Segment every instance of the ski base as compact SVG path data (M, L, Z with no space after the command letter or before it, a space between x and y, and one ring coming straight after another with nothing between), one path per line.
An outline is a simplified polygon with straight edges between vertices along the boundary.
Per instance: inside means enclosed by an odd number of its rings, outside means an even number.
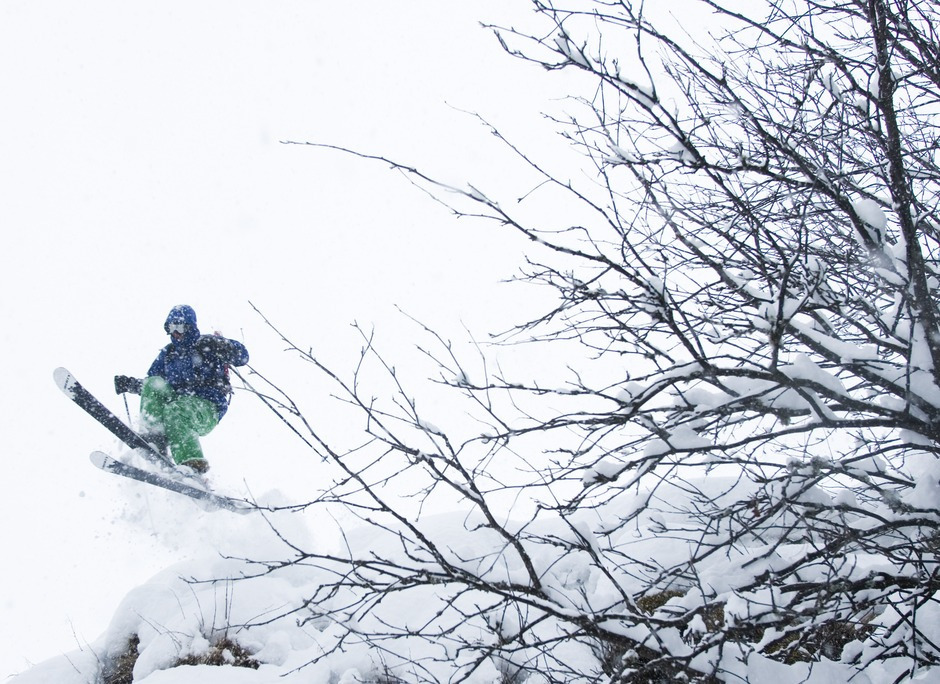
M90 455L90 459L94 465L102 470L169 490L209 504L214 507L242 514L246 514L257 508L245 500L220 495L166 475L141 469L113 458L103 452L95 451Z

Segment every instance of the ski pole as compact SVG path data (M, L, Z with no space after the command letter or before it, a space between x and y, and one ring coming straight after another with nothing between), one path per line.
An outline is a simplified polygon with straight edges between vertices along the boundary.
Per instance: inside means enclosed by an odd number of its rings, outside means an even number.
M132 422L132 421L129 409L126 393L122 394L122 395L128 420L128 421L129 426Z

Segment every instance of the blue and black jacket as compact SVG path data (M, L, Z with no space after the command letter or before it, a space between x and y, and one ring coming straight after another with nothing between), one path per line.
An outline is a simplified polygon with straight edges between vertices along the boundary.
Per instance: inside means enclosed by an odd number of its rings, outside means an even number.
M190 306L182 305L173 308L167 318L164 327L168 332L170 324L181 323L188 326L180 339L175 339L160 352L148 371L147 376L160 376L179 394L196 396L209 400L217 407L220 421L227 411L231 393L227 370L229 366L243 366L249 361L248 351L240 342L217 335L201 335L197 327L195 311Z

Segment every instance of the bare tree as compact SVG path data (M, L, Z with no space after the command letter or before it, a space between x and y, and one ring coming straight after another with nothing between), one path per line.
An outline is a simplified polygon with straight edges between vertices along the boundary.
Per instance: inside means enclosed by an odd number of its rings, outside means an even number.
M365 336L362 362L345 380L311 352L290 344L364 416L366 440L336 448L288 397L272 393L271 404L338 473L333 487L312 505L341 503L398 545L331 555L298 551L297 563L317 563L336 575L304 608L310 619L332 618L385 654L389 670L406 680L462 679L496 662L506 681L744 681L777 661L808 682L817 668L835 668L847 678L864 670L882 681L906 681L940 660L937 523L940 518L940 316L937 272L940 176L940 17L936 3L920 0L783 0L743 3L709 0L667 3L673 15L652 16L642 3L597 0L535 1L532 27L492 27L508 54L552 70L578 70L586 86L557 121L565 145L581 151L585 164L561 172L524 150L512 148L538 181L515 202L510 190L448 189L416 169L385 159L458 213L496 222L534 241L521 277L556 291L558 304L497 339L543 355L549 380L519 376L510 365L492 368L486 348L469 360L430 330L426 356L437 364L439 384L465 401L453 428L432 424L415 394ZM421 512L444 497L467 511L461 534L441 530ZM393 620L404 595L420 597L420 618ZM406 655L412 639L435 645L435 654L417 662ZM370 366L385 378L366 382Z

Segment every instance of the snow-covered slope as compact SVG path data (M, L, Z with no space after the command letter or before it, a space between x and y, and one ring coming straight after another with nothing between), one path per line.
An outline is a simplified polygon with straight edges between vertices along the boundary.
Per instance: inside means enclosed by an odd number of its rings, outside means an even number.
M78 650L42 663L12 680L15 684L107 684L132 680L105 678L110 671L133 672L133 681L154 684L270 683L345 684L396 681L459 681L491 684L512 681L498 657L476 659L459 645L484 644L498 631L503 634L513 631L511 612L488 610L485 594L428 583L396 583L395 569L376 562L373 575L390 583L380 599L356 604L364 572L336 591L321 591L349 569L329 558L400 559L401 567L423 564L391 526L370 529L334 510L290 510L277 491L260 496L259 504L272 508L247 515L205 510L187 498L127 480L122 482L126 500L125 522L175 547L183 558L128 593L118 607L103 635ZM520 570L504 540L465 512L422 516L422 534L454 558L462 559L469 573L496 581L513 578ZM546 590L561 600L608 603L605 578L575 554L558 556L555 544L534 542L528 550ZM844 682L853 672L845 665L828 661L784 665L752 652L742 661L731 655L722 665L737 680L783 684ZM526 684L543 684L549 681L598 681L597 656L583 643L561 637L551 653L568 670L565 677L530 675ZM661 560L686 548L682 540L674 537L668 544L643 530L655 529L653 517L643 517L628 548L633 556ZM590 539L594 533L584 521L572 520L574 528L548 520L527 524L528 539L560 540L576 532ZM852 680L864 684L898 679L897 667L875 664ZM717 558L708 577L713 587L744 569L735 560ZM321 616L330 609L349 607L344 626ZM563 624L549 619L534 628L547 638ZM374 638L368 646L355 633L397 634L396 638ZM721 483L713 477L710 498L717 498ZM208 653L217 657L218 664L203 664ZM916 681L935 681L932 670ZM417 637L421 633L441 635L439 640Z
M57 681L64 684L93 682L112 660L126 652L131 638L139 639L134 681L169 681L168 676L149 678L189 656L207 652L212 643L227 637L251 651L261 666L257 671L243 668L220 668L229 674L218 673L219 668L189 666L174 669L172 681L267 681L305 662L302 654L316 643L309 629L298 628L294 618L282 617L299 604L306 584L316 581L316 576L288 570L266 574L247 559L283 558L288 554L285 546L272 531L272 524L303 544L313 544L299 515L280 513L239 515L223 511L203 510L200 505L184 497L127 480L128 503L124 517L131 526L138 522L142 533L157 534L167 544L175 546L187 560L175 564L133 590L122 601L105 633L83 648L37 666L15 678L17 684ZM243 623L269 620L268 624L250 629L239 627ZM276 504L277 494L262 497L268 505ZM146 488L145 497L134 496Z
M297 548L318 553L339 547L327 521L311 521L309 515L299 512L267 510L245 515L207 509L185 497L128 480L122 485L128 497L123 522L139 525L141 533L156 535L188 558L169 567L126 594L103 635L75 651L43 662L9 681L19 684L96 684L132 652L133 682L186 684L283 682L326 683L374 681L385 665L372 649L349 639L337 625L317 620L304 622L311 615L302 606L329 577L329 568L284 562L297 559ZM254 666L181 664L212 652L216 643L236 644L249 653ZM366 548L377 542L371 533L351 531L345 542ZM405 620L415 606L390 604L374 618L385 619L396 612ZM496 668L483 668L467 681L490 682L498 679ZM259 504L274 508L285 503L277 491L259 497ZM320 658L342 640L342 648ZM236 657L225 651L221 659L233 661ZM450 527L445 519L440 528Z

